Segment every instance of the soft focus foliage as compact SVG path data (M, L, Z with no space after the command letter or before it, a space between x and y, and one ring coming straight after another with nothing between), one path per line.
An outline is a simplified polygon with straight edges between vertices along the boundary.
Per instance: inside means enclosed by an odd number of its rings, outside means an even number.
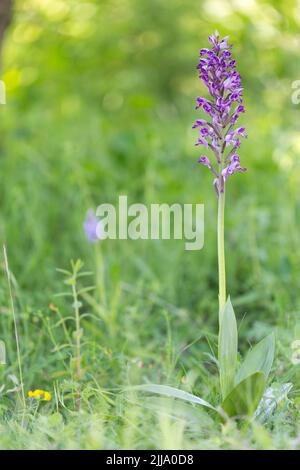
M196 448L262 448L299 447L299 366L291 364L292 342L300 338L299 312L300 152L299 105L291 104L292 82L300 78L300 5L296 0L259 1L255 0L93 0L18 0L14 20L4 44L2 77L7 86L7 104L0 107L0 238L6 242L13 277L26 393L38 387L51 391L52 401L40 404L34 422L29 408L28 432L20 431L14 394L0 398L0 448L42 448ZM293 382L292 399L263 427L257 423L240 432L233 421L222 427L207 413L168 400L140 399L133 394L123 398L108 391L122 385L150 381L178 386L216 404L217 375L212 357L216 352L217 295L216 204L209 173L199 168L191 123L198 118L193 99L206 93L196 74L199 49L207 46L207 37L217 29L222 36L230 35L243 82L245 111L239 125L247 127L248 139L244 141L239 155L248 172L231 179L227 194L226 234L228 290L234 300L242 351L275 328L277 332L277 354L272 375L275 382ZM105 241L98 245L87 243L82 226L87 210L104 202L116 203L119 194L128 194L130 202L203 202L205 206L205 246L201 252L186 252L182 241ZM55 267L69 267L69 260L82 258L86 269L93 272L95 289L82 294L83 367L82 415L68 412L74 409L74 380L68 335L74 330L71 299L54 295L66 290ZM0 339L6 342L7 366L0 368L1 382L9 388L10 374L17 374L15 345L4 272L0 284Z

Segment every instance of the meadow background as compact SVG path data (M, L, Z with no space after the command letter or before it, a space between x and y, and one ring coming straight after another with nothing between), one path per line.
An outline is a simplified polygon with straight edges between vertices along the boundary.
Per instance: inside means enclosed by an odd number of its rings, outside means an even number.
M68 449L109 448L155 449L160 448L300 448L300 368L292 362L291 342L300 338L300 243L300 136L299 105L291 104L292 82L300 78L300 6L298 1L186 0L18 0L15 5L14 18L5 38L2 54L2 76L7 88L7 104L0 107L0 240L7 245L19 335L25 393L36 388L51 391L52 401L38 405L27 399L25 421L18 383L18 368L12 315L5 269L0 270L0 338L6 342L8 364L0 366L0 384L4 385L0 398L0 448ZM208 170L196 164L199 150L193 146L197 134L190 129L197 115L193 99L204 92L196 71L199 48L207 46L207 37L217 28L223 36L229 34L245 88L244 99L246 111L241 120L249 136L241 148L241 162L249 171L230 179L227 192L226 235L228 286L238 320L241 352L274 329L276 333L276 358L272 373L273 382L293 382L290 398L265 424L253 423L241 428L233 420L223 424L203 410L170 400L119 392L119 388L148 381L176 386L217 403L218 378L212 356L216 353L217 303L216 199ZM105 202L117 203L119 194L127 194L130 202L205 203L205 245L202 251L187 252L182 241L105 241L96 245L88 244L82 228L87 209ZM90 276L79 278L79 287L96 286L81 297L82 356L81 409L77 410L75 397L78 384L74 372L74 311L72 297L58 295L71 290L56 268L69 269L71 260L81 259Z

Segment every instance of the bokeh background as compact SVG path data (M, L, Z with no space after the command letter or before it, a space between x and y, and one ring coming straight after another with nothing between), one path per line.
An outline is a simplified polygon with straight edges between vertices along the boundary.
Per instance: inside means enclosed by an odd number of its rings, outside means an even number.
M199 149L193 145L197 134L190 128L199 114L195 111L194 98L205 93L196 71L199 49L207 46L207 37L217 29L221 35L229 35L245 89L244 100L246 111L239 122L247 128L248 139L241 144L241 161L249 172L229 178L226 214L226 242L228 289L235 307L241 334L241 350L275 328L278 334L277 365L275 373L284 380L299 380L297 368L291 366L291 342L299 337L300 229L300 106L292 103L292 82L300 78L300 3L294 0L259 1L255 0L88 0L16 0L13 21L6 35L2 53L2 77L7 87L7 104L1 107L0 124L0 239L5 241L18 295L18 307L28 382L49 381L63 374L44 327L45 318L51 322L54 314L47 305L57 302L66 316L70 307L64 299L58 299L53 296L64 289L57 267L66 268L71 259L82 258L87 269L98 274L100 250L103 261L108 315L94 324L86 321L83 328L102 344L101 381L111 381L111 360L115 368L114 381L124 380L124 361L142 361L144 375L150 372L161 380L169 374L158 368L161 358L200 338L183 358L178 374L194 385L198 381L197 370L207 349L207 338L214 342L217 325L217 272L216 227L217 203L209 171L197 164ZM205 203L205 247L199 252L186 252L181 241L106 241L96 247L86 241L82 226L87 209L105 202L116 203L120 194L127 194L130 202ZM6 306L7 292L3 272L0 290L2 330L8 331L12 328ZM166 351L170 330L172 334L172 347ZM8 357L13 361L15 351L8 349Z

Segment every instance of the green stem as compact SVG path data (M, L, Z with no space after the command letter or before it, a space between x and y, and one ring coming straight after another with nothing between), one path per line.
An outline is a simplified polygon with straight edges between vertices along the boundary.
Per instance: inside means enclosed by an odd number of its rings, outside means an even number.
M220 192L218 199L218 260L219 282L219 325L221 322L221 315L225 306L226 300L226 282L225 259L224 234L224 225L225 203L225 187L224 192Z
M102 248L100 244L99 243L95 245L96 267L96 281L99 292L100 301L102 304L105 309L107 307L107 303L105 287L104 266L104 262L102 254Z

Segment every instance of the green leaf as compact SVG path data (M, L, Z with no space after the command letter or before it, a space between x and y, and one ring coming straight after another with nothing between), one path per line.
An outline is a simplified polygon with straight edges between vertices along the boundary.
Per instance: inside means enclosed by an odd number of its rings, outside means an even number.
M222 407L228 416L235 416L252 415L255 411L263 395L265 389L266 383L265 375L261 372L256 372L243 380L237 385L234 388L227 396L223 402Z
M144 384L146 385L141 385L133 387L133 389L137 389L143 391L157 394L171 397L187 401L193 403L201 405L217 411L215 407L214 407L209 403L202 399L192 394L170 386L161 385L153 384Z
M231 391L235 383L235 376L237 364L237 342L238 340L236 320L233 308L229 296L224 309L224 310L221 316L221 321L219 337L219 348L218 353L220 376L221 389L223 398Z
M275 348L275 340L274 335L275 334L271 333L252 348L247 354L244 361L241 366L237 374L236 379L236 383L240 382L248 376L257 372L262 372L265 376L266 381L269 375L272 365L274 356Z
M195 425L198 425L200 421L202 425L213 425L214 421L208 414L204 412L202 407L191 406L191 404L184 401L180 401L176 400L176 402L170 397L156 396L152 395L143 397L143 401L139 403L142 407L150 410L154 412L158 413L159 416L166 415L170 416L176 420L183 419L190 424L195 422Z

